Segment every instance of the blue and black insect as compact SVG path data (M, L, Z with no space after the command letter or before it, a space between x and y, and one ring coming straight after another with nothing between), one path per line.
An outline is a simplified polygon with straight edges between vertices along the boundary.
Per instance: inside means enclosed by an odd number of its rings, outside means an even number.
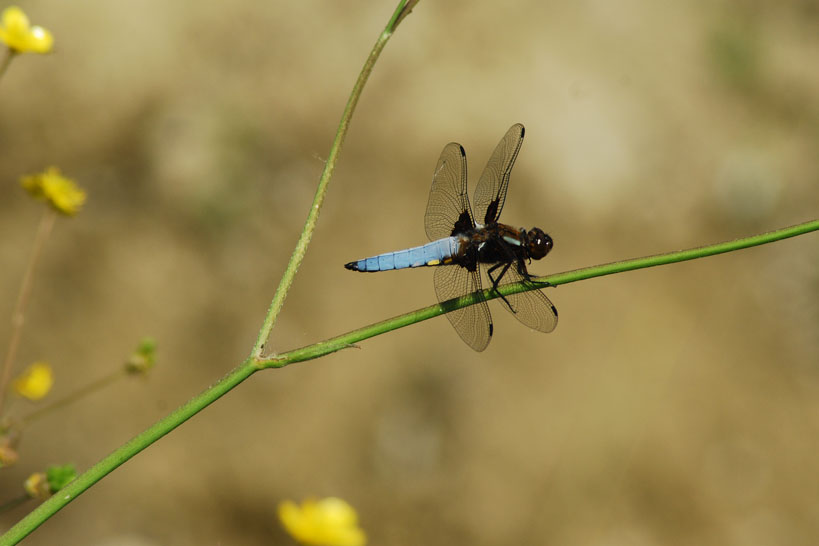
M432 242L416 247L387 253L347 263L344 267L354 271L373 272L435 265L434 282L437 298L442 302L481 290L481 268L485 271L494 290L502 285L531 280L526 264L545 257L554 245L552 238L539 228L517 229L497 222L506 198L512 168L522 145L525 130L522 124L515 124L507 132L494 151L478 182L473 201L474 215L467 194L467 163L464 148L455 142L445 145L435 169L425 217L426 235ZM557 309L540 289L500 297L504 306L523 324L541 332L552 332L556 326L558 318ZM476 351L483 351L491 340L493 325L488 305L485 300L477 304L452 311L446 315L462 339Z

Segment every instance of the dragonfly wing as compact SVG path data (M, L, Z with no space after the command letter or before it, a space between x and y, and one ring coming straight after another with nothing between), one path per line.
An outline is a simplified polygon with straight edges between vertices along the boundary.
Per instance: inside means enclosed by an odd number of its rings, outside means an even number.
M481 176L476 188L474 202L476 220L486 225L498 220L506 198L511 171L523 141L525 130L523 124L515 124L510 128L494 150Z
M488 345L491 339L493 328L490 312L486 300L473 305L448 312L446 316L460 337L473 349L477 351L483 351ZM451 265L435 267L434 278L434 284L438 300L442 303L448 300L472 293L481 290L481 285L479 271L472 271L460 266Z
M466 231L475 227L467 193L467 168L465 151L461 145L453 142L446 145L441 154L434 173L425 218L425 227L428 238L433 241Z
M511 307L501 300L503 307L510 311L516 319L528 327L546 333L553 331L557 325L558 319L557 309L541 290L532 290L505 296ZM507 271L500 286L516 283L525 280L524 276L518 269L517 265L513 264Z

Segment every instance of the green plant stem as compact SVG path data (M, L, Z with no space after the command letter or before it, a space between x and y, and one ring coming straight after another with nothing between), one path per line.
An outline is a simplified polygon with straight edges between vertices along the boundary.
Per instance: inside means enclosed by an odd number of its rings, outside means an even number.
M295 274L305 254L317 221L321 206L355 107L361 95L364 86L381 52L398 25L419 0L400 0L386 27L379 36L357 80L346 106L311 208L305 226L268 310L250 357L213 386L209 388L166 417L113 452L40 505L8 531L0 537L0 546L16 544L32 532L50 517L106 475L219 398L261 368L256 365L282 306Z
M409 12L418 0L411 1L401 0L386 27L379 36L368 57L358 77L344 110L333 142L302 232L272 300L250 356L261 357L267 340L283 305L297 271L302 262L316 226L319 214L346 135L348 131L351 119L364 87L380 54L400 22Z
M32 532L50 517L112 471L198 413L262 368L282 367L291 363L309 360L352 346L359 341L475 303L480 299L480 295L473 294L402 315L322 342L273 357L261 358L262 351L310 240L350 119L363 87L381 51L398 24L418 1L402 0L375 45L354 88L346 107L311 209L305 227L270 306L250 358L243 362L218 382L107 456L40 505L8 531L0 539L0 546L16 544ZM690 250L619 262L549 276L536 280L557 285L620 272L698 258L758 245L813 231L819 230L819 219L790 228L735 241ZM520 283L503 287L500 292L506 295L538 287ZM500 295L490 291L484 291L485 297L492 299Z
M0 538L0 546L4 546L16 544L37 528L51 516L108 474L125 462L167 434L228 392L258 370L253 361L248 359L233 370L218 382L117 449L42 503Z
M43 248L53 228L57 215L56 211L51 207L45 207L34 241L32 253L23 276L16 303L12 315L12 325L9 343L0 374L0 414L2 416L9 383L25 321L25 312L31 291L36 267Z
M359 341L441 315L449 311L475 303L481 299L477 293L466 296L404 314L318 343L270 358L260 359L249 358L217 383L118 449L77 478L33 511L0 538L0 546L16 544L65 505L116 468L222 396L261 368L279 368L290 364L309 360L353 346ZM540 288L547 282L555 286L606 275L700 258L760 245L819 230L819 219L763 234L693 249L622 261L552 275L535 279L535 283L517 283L505 286L496 293L491 290L483 290L483 298L492 299L504 295Z
M547 283L554 286L617 273L701 258L760 245L819 230L819 220L814 220L794 226L732 241L669 253L627 260L560 273L534 279L536 284L523 282L503 286L496 292L490 289L484 290L482 297L488 300L511 294L544 287ZM357 342L403 327L439 316L447 312L476 303L480 298L476 293L439 304L436 304L364 327L315 344L260 360L257 364L262 367L279 368L293 363L314 359L345 348L354 347Z

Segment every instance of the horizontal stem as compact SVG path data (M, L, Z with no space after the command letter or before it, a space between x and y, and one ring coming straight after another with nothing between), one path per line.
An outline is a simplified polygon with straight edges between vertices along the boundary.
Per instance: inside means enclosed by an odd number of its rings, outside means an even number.
M690 249L621 261L546 276L533 279L535 284L523 282L503 286L497 292L491 289L436 304L373 324L321 342L256 362L259 367L279 368L297 362L314 359L339 350L352 347L358 342L390 331L436 317L453 310L477 303L483 299L490 300L498 297L540 288L548 284L556 286L611 274L691 260L752 247L819 230L819 220L814 220L802 224L732 241Z
M474 304L484 298L488 299L537 288L527 282L502 286L497 292L486 290L420 309L299 349L285 353L273 358L246 360L217 383L122 446L78 477L30 513L0 538L0 546L16 544L52 515L106 475L219 398L260 369L281 367L294 363L313 359L346 348L353 347L356 342L396 329L441 315L448 311ZM535 283L564 284L620 272L690 260L764 244L819 230L819 219L795 226L737 240L692 249L600 265L534 279Z

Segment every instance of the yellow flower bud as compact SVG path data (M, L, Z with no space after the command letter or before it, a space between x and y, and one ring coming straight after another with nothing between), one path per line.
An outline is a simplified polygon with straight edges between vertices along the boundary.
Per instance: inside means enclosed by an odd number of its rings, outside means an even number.
M18 53L32 52L44 54L50 52L53 46L53 37L49 31L39 26L30 26L28 18L18 6L12 6L5 9L0 16L0 41L4 42L13 52Z
M30 475L24 482L24 488L26 492L30 497L43 500L47 499L51 494L50 487L45 473L39 472Z
M36 362L30 366L19 376L14 380L14 390L21 396L33 401L39 400L48 394L53 384L53 374L51 366L45 362Z

